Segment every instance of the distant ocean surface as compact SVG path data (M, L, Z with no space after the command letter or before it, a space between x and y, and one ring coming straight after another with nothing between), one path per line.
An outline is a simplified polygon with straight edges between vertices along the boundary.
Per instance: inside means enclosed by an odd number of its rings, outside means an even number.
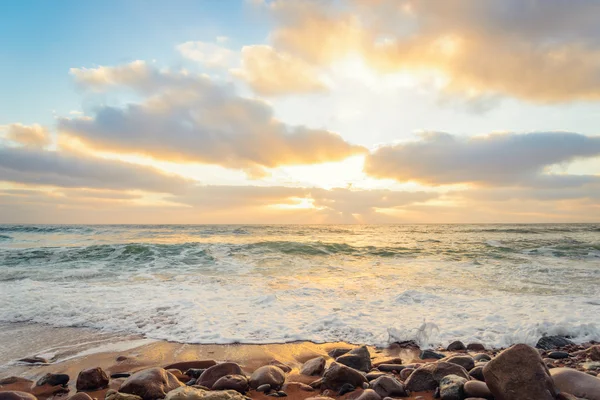
M562 224L558 225L436 225L354 226L349 225L213 226L66 226L0 225L0 323L34 322L60 327L84 327L112 333L139 334L149 338L192 343L266 343L308 340L317 342L340 341L381 345L391 341L414 339L423 344L447 344L454 339L500 347L519 342L534 344L542 334L570 335L575 341L600 340L600 224Z

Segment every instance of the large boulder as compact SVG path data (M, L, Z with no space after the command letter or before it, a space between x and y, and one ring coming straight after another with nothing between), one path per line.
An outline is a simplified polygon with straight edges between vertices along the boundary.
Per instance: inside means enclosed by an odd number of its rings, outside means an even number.
M464 384L468 381L463 377L451 374L444 377L440 380L439 389L440 387L440 396L442 400L462 400L465 398L464 393Z
M475 362L473 358L467 355L461 355L457 356L453 356L443 359L443 361L459 365L466 369L468 371L469 371L475 367Z
M140 371L127 378L122 384L119 389L120 392L132 394L139 396L144 400L155 400L165 398L166 394L171 391L184 385L178 380L176 376L162 368L155 367Z
M249 389L249 384L248 380L245 376L241 375L227 375L220 378L213 384L212 389L215 390L234 390L242 394L246 393Z
M348 383L355 387L362 387L363 383L368 383L365 375L358 371L345 365L333 362L325 372L321 381L321 387L324 389L330 389L338 392L344 384Z
M409 396L403 384L392 376L382 376L369 383L371 387L381 398L388 397L400 397Z
M79 391L89 391L98 389L103 388L107 386L109 382L109 378L105 371L104 371L99 367L82 370L79 374L76 383L76 389Z
M169 392L166 396L165 400L247 400L247 397L233 390L208 391L203 389L184 386Z
M33 395L29 393L25 392L17 391L3 391L1 392L0 393L0 400L37 400L37 398Z
M502 352L486 364L483 370L485 381L496 400L554 400L558 394L548 370L537 350L525 344L517 344Z
M360 346L362 347L356 348L345 354L337 358L336 361L337 362L360 371L366 372L370 371L372 367L370 355L369 351L366 346Z
M442 378L449 375L454 375L469 380L469 374L464 368L459 365L441 361L439 362L425 364L418 368L409 376L405 382L406 389L417 392L421 391L434 390L438 387Z
M277 390L281 388L285 381L285 375L284 371L280 368L276 366L270 365L266 365L255 370L252 374L250 378L250 386L255 389L262 385L266 384L270 385L272 389Z
M569 368L555 368L549 371L556 387L558 389L562 392L566 392L575 396L589 400L600 400L600 379L585 373Z
M217 380L224 376L229 375L243 375L242 369L238 364L231 362L227 362L212 366L206 369L200 376L197 380L195 384L206 387L210 389L214 384Z
M301 374L311 376L317 375L320 376L323 372L325 367L326 361L324 357L318 357L307 361L304 363L300 371Z
M535 347L539 349L548 350L559 348L575 344L567 338L560 336L545 336L540 338L537 343Z

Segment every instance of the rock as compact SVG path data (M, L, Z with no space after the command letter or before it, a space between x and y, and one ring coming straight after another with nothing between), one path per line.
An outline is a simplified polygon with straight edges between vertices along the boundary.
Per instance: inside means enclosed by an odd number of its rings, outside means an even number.
M551 359L564 359L569 358L569 354L568 352L560 351L553 351L548 354L547 357Z
M37 400L37 398L33 395L29 393L20 391L2 391L4 392L0 392L0 400Z
M403 397L408 395L404 386L401 382L394 378L390 376L383 376L378 378L370 383L370 387L381 397Z
M259 368L253 372L250 378L250 386L253 388L257 388L264 384L269 384L273 390L279 390L285 381L285 372L278 367L272 365L268 365Z
M454 356L446 358L443 359L443 361L459 365L466 369L468 371L474 368L475 367L475 363L473 359L469 356L464 355L466 356Z
M405 368L405 366L398 364L381 364L376 368L379 370L385 372L390 372L395 371L399 373L399 372Z
M366 389L354 400L381 400L381 397L374 390L370 389Z
M25 378L14 376L10 376L5 378L0 379L0 385L8 385L18 383L30 385L33 384L33 381Z
M256 389L257 392L261 392L268 393L271 389L271 385L269 384L265 384L258 386Z
M448 351L459 351L466 350L466 346L460 341L455 341L451 343L447 348Z
M535 347L539 349L547 350L559 348L564 347L570 345L574 345L574 343L566 338L561 336L545 336L540 338L537 343Z
M247 400L247 397L233 390L209 391L203 389L183 386L169 392L166 396L165 400Z
M554 400L557 394L552 379L537 350L525 344L517 344L503 351L483 367L485 381L496 400Z
M204 386L210 389L217 380L224 376L229 375L243 375L242 369L238 364L231 362L226 362L224 363L217 364L206 369L199 377L196 382L197 385Z
M126 378L127 378L132 375L129 373L114 373L116 374L111 374L110 377L111 379Z
M282 390L287 391L301 390L302 391L312 392L316 390L315 389L308 385L300 382L288 382L283 385Z
M340 396L342 396L345 394L353 391L356 389L355 386L352 385L348 383L344 383L346 384L343 384L338 392L339 397Z
M469 381L465 383L463 388L465 396L468 397L482 398L489 399L493 399L493 395L487 386L485 382L478 381L472 380L474 381Z
M557 400L583 400L578 397L575 396L568 393L566 393L562 392L564 393L559 393L558 397L557 395Z
M584 369L591 371L600 371L600 362L587 362L583 364L582 365Z
M369 388L369 383L365 382L362 384L362 389L365 390Z
M550 375L551 375L555 385L561 392L566 392L575 396L589 400L600 400L600 379L587 374L570 368L555 368L550 371Z
M485 351L485 347L483 344L479 343L469 343L467 346L467 350L472 351Z
M404 381L413 373L415 369L413 368L405 368L401 371L400 372L400 378Z
M121 355L122 356L118 356L116 359L117 362L121 362L126 360L130 358L129 357Z
M440 392L440 396L442 400L464 400L464 390L463 392L464 385L468 380L464 378L456 375L450 375L445 376L441 379L439 384Z
M143 399L139 396L132 394L118 392L114 390L110 389L106 392L105 399L106 400L141 400Z
M464 368L456 364L441 361L434 363L428 363L415 370L408 378L405 383L406 389L410 391L417 391L435 390L438 386L442 378L448 375L456 375L467 380L469 379L469 375Z
M383 376L387 375L386 373L378 371L373 371L366 374L366 377L368 381L371 381L380 377Z
M36 384L38 386L42 386L46 384L51 386L55 386L59 385L66 386L69 381L69 376L65 374L55 374L47 373L38 380Z
M331 358L335 359L347 353L353 349L350 348L336 348L334 349L329 351L328 354Z
M356 348L345 354L337 358L336 361L337 362L360 371L366 372L370 371L372 367L371 363L370 354L366 346L360 346L362 347Z
M162 368L155 367L143 370L136 373L127 378L119 388L119 392L133 394L139 396L144 400L164 399L167 393L184 385L178 380L176 376Z
M334 400L333 398L326 396L317 396L315 397L310 397L304 400Z
M90 391L106 387L109 382L109 378L105 371L104 371L99 367L82 370L79 374L76 383L76 389L79 391Z
M68 397L67 400L93 400L91 396L90 397L87 393L81 392L80 392Z
M324 357L318 357L307 361L304 363L300 371L301 374L311 376L315 375L320 376L324 371L326 361Z
M441 359L445 357L444 355L437 353L432 350L428 349L429 350L424 350L421 352L419 357L422 359Z
M600 345L594 345L589 348L588 348L586 352L589 358L593 361L600 361Z
M481 381L485 381L485 378L483 374L483 366L477 366L475 367L469 371L469 375L475 379Z
M191 378L195 378L195 379L199 378L204 371L206 371L206 369L201 369L191 368L186 370L185 370L184 374Z
M473 356L473 360L477 362L482 361L490 361L491 359L491 358L488 354L482 353L480 353Z
M217 365L217 362L213 360L194 360L190 361L185 361L173 363L165 366L164 368L165 370L172 369L177 369L181 371L185 371L191 369L206 369L211 367Z
M329 389L337 391L341 388L343 384L348 383L356 387L362 387L362 383L367 383L366 377L358 371L347 366L336 362L333 362L325 372L321 381L321 386L325 389Z
M289 366L281 362L276 360L273 360L269 362L268 365L273 365L278 367L286 373L288 373L292 371L292 368Z
M247 392L249 388L249 384L248 380L245 376L241 375L227 375L218 379L212 386L212 390L234 390L238 392L243 394Z
M376 368L383 364L394 364L401 365L403 364L403 360L402 359L398 357L394 357L394 358L381 359L377 362L373 363L372 366Z
M18 362L34 364L48 364L49 362L48 360L42 357L35 356L33 357L29 357L17 360Z

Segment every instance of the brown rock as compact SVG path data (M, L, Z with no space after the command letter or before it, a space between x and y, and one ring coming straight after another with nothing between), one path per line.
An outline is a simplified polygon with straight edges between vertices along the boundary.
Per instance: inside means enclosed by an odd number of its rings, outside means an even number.
M325 372L321 381L321 385L323 389L330 389L338 392L343 384L348 383L355 387L362 387L363 383L367 383L367 379L363 374L356 370L334 361Z
M17 383L21 384L25 384L29 385L33 384L33 381L25 378L14 376L10 376L0 380L0 385L8 385Z
M37 386L49 385L50 386L59 386L57 385L66 386L70 379L67 374L57 374L47 373L39 379L36 383Z
M438 386L441 379L448 375L455 375L469 380L469 375L465 369L459 365L441 361L439 362L426 364L416 369L408 378L405 383L406 389L410 391L420 391L435 390Z
M371 389L366 389L354 400L381 400L382 398L378 393Z
M480 343L469 343L467 346L467 350L472 351L485 351L485 347Z
M268 365L272 365L278 367L286 373L288 373L292 371L292 368L289 366L279 361L275 360L271 361L270 361Z
M485 381L485 378L483 374L483 366L476 366L469 371L469 375L473 378L480 381Z
M405 369L401 370L399 374L401 379L405 381L414 371L416 369L412 368L403 368Z
M347 353L353 349L350 348L337 348L330 350L328 353L329 356L334 359L338 358L338 357Z
M600 379L579 371L569 368L555 368L550 371L550 375L551 375L555 385L561 392L566 392L575 396L590 400L600 400Z
M485 382L478 381L472 380L474 381L469 381L465 383L463 388L465 396L470 397L490 399L493 399L493 395L487 386Z
M458 356L453 356L445 358L441 361L443 361L459 365L466 369L468 371L474 368L475 364L473 358L467 355L462 355Z
M315 389L308 385L300 382L288 382L283 385L282 390L284 392L297 390L311 392L315 391Z
M164 367L165 370L172 369L177 369L181 371L185 371L189 369L206 369L211 367L217 365L216 361L212 360L194 360L190 361L185 361L173 363L168 365Z
M37 400L37 398L33 395L29 393L18 391L2 391L4 392L0 392L0 400Z
M405 366L404 365L396 364L381 364L376 368L379 370L383 372L391 372L395 371L399 373L399 372L405 368Z
M241 375L227 375L220 378L213 384L212 389L215 390L234 390L238 392L243 394L247 392L249 388L249 384L248 380L245 376Z
M237 363L227 362L214 365L205 370L196 381L196 385L204 386L208 388L212 388L213 384L219 379L224 376L229 375L243 375L242 369Z
M105 399L106 400L142 400L142 398L141 397L136 395L118 392L115 390L110 389L106 392Z
M455 341L449 344L447 348L448 351L459 351L466 350L466 346L460 341Z
M390 376L383 376L378 378L370 383L370 387L381 397L403 397L408 395L404 386L401 382L394 378Z
M589 357L592 361L600 361L600 345L595 345L586 350Z
M483 372L487 385L496 400L554 400L558 394L548 370L536 349L524 344L517 344L502 352L484 366Z
M168 393L165 400L247 400L247 397L233 390L208 391L203 389L192 387L183 386Z
M304 375L313 376L317 375L318 376L322 375L325 367L326 361L324 357L319 357L311 359L305 362L302 367L300 373Z
M371 362L370 355L369 351L366 346L360 346L362 347L356 348L345 354L337 358L336 361L337 362L360 371L366 372L370 371L372 367Z
M109 382L109 376L99 367L82 370L79 374L76 383L76 389L79 391L90 391L106 387Z
M273 390L279 390L285 381L285 372L278 367L272 365L268 365L259 368L253 372L250 378L250 386L255 389L264 384L269 384Z
M81 392L80 392L68 397L68 399L66 400L93 400L91 396L90 397L87 393Z
M144 400L152 400L163 399L167 393L184 385L174 375L162 368L151 368L137 372L126 379L121 386L119 390L120 392L132 394L140 396Z
M390 358L381 360L377 362L373 363L373 367L377 368L378 367L383 364L403 364L403 360L402 359L398 357L393 357L395 358Z

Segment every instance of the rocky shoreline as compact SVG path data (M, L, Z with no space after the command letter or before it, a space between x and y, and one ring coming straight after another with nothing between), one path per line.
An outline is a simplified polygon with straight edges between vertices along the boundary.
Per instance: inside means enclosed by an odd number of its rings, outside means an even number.
M242 400L251 399L266 400L276 397L287 397L291 400L325 400L329 399L356 400L389 400L397 398L459 400L493 399L502 400L570 400L577 399L600 400L600 345L594 342L577 345L562 337L548 336L540 339L535 348L524 344L518 344L506 349L487 349L477 342L466 345L458 341L439 349L421 349L413 342L394 343L384 349L344 344L276 345L260 347L260 353L248 346L230 346L218 355L220 347L204 347L200 351L188 345L162 344L135 350L124 354L110 353L64 363L56 363L34 355L19 360L23 373L0 378L0 400L37 400L57 399L80 400ZM192 358L203 352L217 355L213 358ZM160 359L173 361L160 364Z

